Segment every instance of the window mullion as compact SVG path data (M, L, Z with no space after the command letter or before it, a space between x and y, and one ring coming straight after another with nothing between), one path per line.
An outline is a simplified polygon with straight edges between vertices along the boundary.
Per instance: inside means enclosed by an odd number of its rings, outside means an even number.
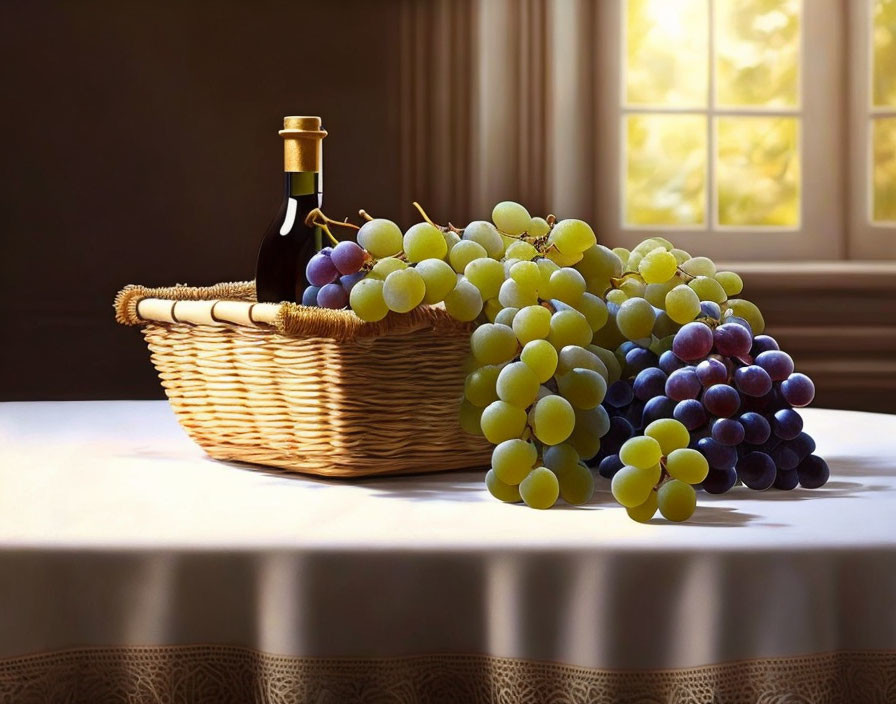
M706 168L706 207L705 230L710 233L718 227L718 222L715 190L716 170L715 118L716 100L716 90L715 83L716 63L715 4L715 0L707 0L708 4L708 76L708 90L707 94L708 102L706 114L707 143Z

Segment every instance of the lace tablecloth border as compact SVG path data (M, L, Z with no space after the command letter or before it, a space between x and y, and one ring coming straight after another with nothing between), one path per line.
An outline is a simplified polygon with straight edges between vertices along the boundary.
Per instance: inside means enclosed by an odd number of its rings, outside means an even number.
M802 656L732 662L691 668L658 671L608 670L481 655L445 654L381 658L319 658L276 655L236 646L189 645L149 647L85 648L0 659L0 702L7 703L158 702L285 704L292 701L319 704L501 703L506 704L700 703L853 704L896 702L896 651L841 651Z

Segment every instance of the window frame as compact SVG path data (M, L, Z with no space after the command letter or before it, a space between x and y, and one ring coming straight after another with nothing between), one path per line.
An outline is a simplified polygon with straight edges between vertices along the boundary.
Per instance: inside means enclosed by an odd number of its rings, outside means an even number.
M783 260L842 259L846 253L845 143L846 105L844 75L846 8L841 0L804 0L801 30L800 103L799 107L801 155L800 172L801 195L799 228L740 228L715 226L715 187L710 171L717 159L717 148L706 156L708 198L707 224L693 228L686 226L624 226L622 205L624 137L624 114L657 114L649 110L631 110L624 105L622 90L624 40L622 31L626 0L598 3L596 22L602 39L596 51L596 100L598 165L596 179L597 222L604 241L613 246L631 247L649 235L664 231L674 233L676 244L686 250L729 260ZM774 116L785 111L718 108L710 103L705 110L690 110L686 113L707 115L709 131L716 130L716 116L733 114ZM710 62L714 61L712 36L709 43ZM685 111L661 109L665 113L681 113ZM712 84L714 71L710 69L708 79ZM825 47L822 52L812 47Z

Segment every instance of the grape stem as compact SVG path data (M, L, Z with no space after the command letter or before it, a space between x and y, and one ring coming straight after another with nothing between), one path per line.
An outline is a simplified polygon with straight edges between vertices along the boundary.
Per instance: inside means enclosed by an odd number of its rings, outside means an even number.
M625 272L622 276L617 278L613 277L610 278L611 288L613 289L618 288L626 280L630 278L635 278L642 283L645 283L643 277L637 272Z
M359 230L361 227L349 222L347 218L343 221L338 221L328 217L320 208L315 208L310 212L308 217L314 215L319 216L328 224L337 225L347 227L352 229Z
M439 225L432 221L432 220L423 208L418 202L414 201L412 204L418 211L424 220L432 226L441 231L447 231L447 228Z
M358 212L360 216L369 222L370 221L374 219L372 216L367 213L364 209L360 209Z
M677 267L677 272L685 277L686 277L686 281L690 281L693 280L697 277L688 273L688 272L684 271L681 267Z

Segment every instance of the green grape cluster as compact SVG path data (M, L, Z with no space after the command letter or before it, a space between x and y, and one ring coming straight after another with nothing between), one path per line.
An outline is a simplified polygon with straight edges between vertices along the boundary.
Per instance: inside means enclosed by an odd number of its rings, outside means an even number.
M560 500L577 505L589 501L595 488L591 467L610 451L625 465L612 476L611 493L635 521L647 521L658 511L670 521L686 520L693 512L696 500L693 487L707 475L704 456L688 447L688 432L678 420L663 418L638 426L644 435L614 440L616 447L600 448L618 410L608 392L637 373L627 357L634 347L658 356L671 348L674 335L685 324L697 320L721 322L732 315L746 320L758 335L765 326L757 306L738 297L744 284L736 273L718 270L708 257L693 257L662 237L649 237L631 250L600 245L592 228L584 220L533 217L523 205L505 200L494 207L490 221L475 221L462 228L435 225L420 208L423 219L403 233L394 222L381 218L369 219L357 232L357 242L367 251L362 278L351 286L348 305L363 321L379 321L391 312L406 313L421 305L440 305L458 321L475 322L459 423L466 432L484 436L494 447L485 487L498 500L546 509Z

